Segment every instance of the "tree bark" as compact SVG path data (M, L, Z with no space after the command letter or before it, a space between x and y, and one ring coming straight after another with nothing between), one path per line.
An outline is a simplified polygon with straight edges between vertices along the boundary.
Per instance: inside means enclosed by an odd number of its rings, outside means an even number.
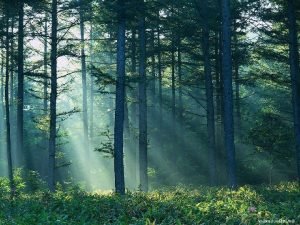
M179 107L178 113L179 119L179 123L182 124L183 116L183 99L182 82L182 55L181 50L182 52L181 43L181 39L179 36L178 41L178 75L178 96L179 94L178 102L178 109ZM181 125L180 126L181 128Z
M0 69L1 75L0 73L1 78L0 95L0 114L0 118L5 118L4 117L5 108L4 103L4 85L5 87L4 81L5 83L4 78L5 74L4 73L4 61L5 57L3 51L3 49L2 48L0 53L1 55L1 71ZM3 143L4 133L4 120L2 119L0 121L0 142ZM4 43L4 39L2 36L1 41L1 45L3 45L4 47L5 41Z
M23 155L22 156L23 160L25 160L25 165L28 170L28 156L27 152L24 152L24 110L23 112L24 106L24 0L20 0L19 2L18 9L19 16L18 27L18 83L17 104L17 138L18 152Z
M13 117L14 105L14 71L15 67L14 52L14 40L13 35L10 39L11 44L10 47L10 53L11 57L10 62L11 60L10 67L10 103L11 117ZM16 17L12 16L11 23L11 33L14 34L14 30L15 18ZM11 123L12 127L13 129L13 125Z
M222 69L224 88L224 131L225 147L227 155L227 159L228 173L229 183L230 187L235 188L237 184L236 179L236 164L235 155L234 132L233 109L233 102L232 79L232 61L231 38L231 25L230 0L222 0L222 39L223 46Z
M1 103L1 108L2 106L1 110L3 110L4 113L4 107L3 109L4 103L3 105L4 101L4 59L5 59L4 54L1 49L1 85L0 89L1 88L0 93ZM4 40L2 36L1 40L1 44L5 45L4 44Z
M93 67L93 62L94 58L93 51L93 27L91 23L90 34L90 64L91 68L90 73L90 77L91 81L90 86L90 114L89 118L90 120L90 124L89 128L90 132L89 135L90 133L91 144L93 143L94 131L94 124L93 126L94 120L94 84Z
M48 37L47 39L48 33L48 15L46 12L45 16L45 20L44 31L45 35L44 42L44 76L45 76L43 80L44 89L43 90L44 93L42 94L44 95L43 102L43 106L44 114L47 115L48 107L48 71L47 67L48 63Z
M86 66L85 44L85 38L84 31L85 33L84 24L84 13L83 4L82 0L80 0L80 7L79 11L80 17L80 24L81 44L81 60L82 80L82 101L83 121L83 135L84 139L83 144L84 142L84 147L89 151L88 129L88 124L87 95Z
M297 164L298 180L300 184L300 120L300 102L299 104L300 96L300 80L299 55L298 40L297 38L298 36L295 11L295 4L294 0L287 0L288 8L288 18L289 40L289 54L290 72L292 87L292 103L293 107L294 127L296 146L296 162Z
M238 137L241 132L241 117L240 98L240 85L239 78L240 80L239 67L239 62L238 43L238 38L236 30L236 23L235 23L234 42L235 53L234 54L234 67L235 77L234 75L235 81L235 99L236 117L236 128L238 132L236 132L236 136Z
M15 189L13 178L12 158L11 139L10 115L9 100L9 62L10 58L9 43L9 24L8 9L6 12L6 41L5 45L6 51L6 72L5 77L6 75L5 82L5 88L4 92L5 104L6 124L6 147L7 153L8 173L10 185L11 197L15 196L14 195Z
M208 146L209 150L209 165L210 183L212 186L216 185L216 157L215 134L215 124L214 109L213 88L211 68L210 48L209 35L210 33L208 21L208 12L207 1L205 1L203 5L203 14L204 18L203 27L203 44L204 66L205 81L206 97L206 104L207 108L206 112L207 122Z
M144 0L141 0L141 17L139 23L139 39L140 43L139 66L139 155L140 187L142 191L147 192L148 190L148 176L147 172L148 164L147 141L147 102L146 87L147 83L146 78L146 45L145 22L145 11Z
M57 15L57 0L52 0L52 14L51 49L51 54L50 58L51 64L51 83L50 106L50 126L49 149L49 160L48 183L48 187L51 192L55 191L55 165L56 143L56 119L57 117L56 112L57 90L57 28L58 24Z
M175 47L174 34L172 31L171 37L172 35L171 46L171 100L172 118L172 123L174 127L175 128L176 109L176 105L175 84ZM174 135L176 135L175 133L175 129L174 130L173 128Z
M163 118L163 107L162 102L163 104L162 93L162 65L161 52L161 48L160 29L160 25L158 21L157 28L157 46L158 54L157 52L158 66L158 93L159 111L158 116L159 128L160 132L162 130ZM161 135L158 135L158 140L159 146L162 150L162 139ZM159 11L158 13L158 19L159 17Z
M17 129L15 131L16 127L15 112L15 86L16 80L15 82L14 72L16 64L15 57L15 44L14 31L15 19L15 15L11 15L10 30L10 58L10 65L9 72L10 70L9 83L9 96L10 116L11 120L10 121L10 125L11 139L13 140L18 137L15 137ZM15 142L11 142L11 151L14 152L17 146ZM22 156L23 154L22 152L18 152L14 155ZM17 162L16 157L14 159L14 156L12 160Z
M156 86L156 81L155 64L155 33L154 29L151 29L151 52L151 77L152 81L151 84L151 88L152 104L156 103L155 102Z
M124 13L125 7L125 0L117 0L118 12L118 23L117 46L117 69L116 92L115 116L114 139L114 162L115 184L115 188L117 193L124 195L125 193L124 168L123 150L123 146L124 140L123 141L124 125L124 114L125 92L125 11Z
M48 62L49 64L48 55L48 12L45 12L44 35L45 33L44 42L44 52L43 59L44 63L43 68L44 72L43 85L43 113L45 118L48 117L49 113L48 104L49 97L48 92L49 83L48 82ZM46 129L43 134L44 138L42 142L44 146L45 150L45 154L43 154L43 155L47 161L47 157L49 137L48 129ZM42 163L41 172L41 174L47 174L48 165L46 163Z
M138 93L137 88L132 89L134 90L129 90L130 97L134 101L130 104L130 108L132 123L133 128L134 126L134 130L133 132L130 133L131 147L130 147L132 163L129 166L129 170L132 178L134 187L138 187L138 182L139 170L138 147L139 143L138 142L138 138L134 131L138 127L138 118L137 120L138 114L138 103L137 105L138 99ZM131 72L135 77L136 75L137 70L136 53L136 29L135 26L132 30L131 45Z

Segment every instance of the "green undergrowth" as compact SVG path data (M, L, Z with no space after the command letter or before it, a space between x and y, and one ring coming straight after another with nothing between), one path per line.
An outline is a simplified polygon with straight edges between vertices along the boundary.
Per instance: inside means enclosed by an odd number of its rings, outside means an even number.
M8 185L2 180L0 188L0 225L7 225L13 224L22 225L53 225L57 224L76 225L103 225L107 224L124 225L130 224L143 225L156 225L160 224L169 225L197 225L201 224L214 225L226 224L230 225L239 224L300 224L300 194L299 185L295 183L284 183L274 186L260 186L258 187L246 186L241 187L234 191L223 187L214 188L204 187L200 187L196 189L192 189L184 187L179 187L154 191L149 193L129 192L124 196L119 196L112 193L88 193L76 188L65 191L59 190L52 194L46 191L38 191L30 194L20 191L14 199L10 201L8 189L4 186Z

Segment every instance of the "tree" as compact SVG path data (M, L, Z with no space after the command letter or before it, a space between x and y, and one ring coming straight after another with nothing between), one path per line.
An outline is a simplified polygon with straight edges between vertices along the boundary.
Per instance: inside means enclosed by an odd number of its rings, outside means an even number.
M44 32L45 36L44 41L44 66L44 78L43 83L44 87L43 92L44 97L43 104L44 114L47 115L48 107L48 14L49 13L45 12L45 17Z
M85 45L85 36L84 15L85 14L84 9L83 2L84 1L80 0L79 3L80 24L81 46L81 56L82 84L82 97L83 103L82 101L83 119L83 130L84 136L83 134L84 140L84 145L88 151L89 149L88 130L88 121L87 102L87 73L86 64Z
M57 0L52 0L52 10L51 15L52 19L51 38L51 55L50 59L51 63L51 83L50 106L50 128L49 147L48 178L48 187L50 191L55 191L55 165L56 143L56 120L57 116L56 113L57 91L57 27L58 23L57 14Z
M294 127L296 146L296 158L298 173L298 180L300 183L300 102L299 104L300 96L300 78L299 55L297 27L295 12L295 4L294 0L287 0L288 8L288 19L289 41L289 55L290 73L292 85L292 99L293 111Z
M213 88L211 68L210 47L210 42L209 38L210 36L209 21L208 12L209 14L208 1L204 1L203 4L203 42L202 46L203 50L204 60L205 87L206 93L206 105L207 127L208 141L209 155L209 159L210 169L209 167L210 175L210 184L215 186L216 182L216 157L215 134L215 126L214 109Z
M139 65L139 123L139 162L140 182L140 186L141 190L147 192L148 190L148 181L147 170L148 166L147 147L147 107L146 84L146 51L145 16L145 6L144 0L141 0L140 6L141 8L140 12L139 25Z
M15 188L13 177L13 169L12 158L11 137L10 114L9 101L9 62L10 58L9 45L10 41L9 26L9 6L7 2L5 2L6 14L5 16L6 20L6 37L5 41L6 55L6 63L5 84L5 104L6 124L6 146L7 154L8 172L10 184L10 188L11 196L12 198L14 196Z
M125 0L118 0L117 3L118 30L117 39L117 68L116 91L115 116L114 139L114 164L115 182L115 186L116 192L122 195L125 194L124 167L123 154L123 147L124 139L123 141L124 121L124 117L125 95L125 11L124 13L125 7Z
M19 0L18 5L18 12L19 16L18 27L18 79L17 110L17 128L18 152L26 157L29 155L24 152L24 110L23 112L24 106L24 2L23 0ZM26 159L25 164L28 169L28 160L27 161Z
M228 172L229 183L230 187L235 188L237 184L236 179L236 171L235 152L234 135L233 106L233 102L232 79L232 62L231 39L231 27L230 0L222 0L222 61L222 71L224 87L223 92L224 90L224 130L225 148L227 156Z

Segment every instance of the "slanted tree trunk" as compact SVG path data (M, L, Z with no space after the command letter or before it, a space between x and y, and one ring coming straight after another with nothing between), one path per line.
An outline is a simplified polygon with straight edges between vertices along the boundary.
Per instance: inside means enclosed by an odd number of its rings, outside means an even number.
M24 110L23 112L24 104L24 0L20 0L19 2L18 9L19 16L18 27L18 80L17 101L17 138L18 152L23 155L22 156L23 160L25 160L25 165L28 170L28 160L27 160L29 155L25 152L24 151Z
M51 64L51 83L50 106L50 126L49 149L49 160L48 183L48 187L51 192L55 191L55 165L56 143L56 119L57 117L56 112L57 90L57 28L58 24L57 15L57 0L52 0L52 17L51 40L51 54L50 58Z
M84 147L89 151L88 129L88 121L87 102L87 92L86 69L86 65L85 44L85 37L84 32L85 34L84 21L84 11L83 4L82 0L80 0L80 7L79 11L80 17L80 24L81 44L81 60L82 80L82 101L83 121L83 135L84 139L83 144L84 142Z
M231 39L231 25L230 0L222 0L222 36L223 42L222 66L222 70L224 89L224 131L225 147L227 155L227 159L228 173L229 183L230 187L235 188L237 184L236 179L236 164L235 155L234 132L233 109L233 101L232 78L232 62Z
M216 182L216 156L215 135L215 124L214 109L213 88L211 68L210 46L210 42L209 37L210 33L208 21L209 21L208 14L208 6L207 8L208 1L205 1L203 5L203 44L204 66L205 81L206 97L206 103L207 131L208 137L209 159L209 166L210 184L215 186Z
M289 53L290 73L292 85L292 99L293 111L294 123L294 127L296 146L296 158L298 174L298 180L300 184L300 102L299 104L300 96L300 76L299 59L299 55L297 27L296 21L295 10L295 4L294 0L287 0L288 8L288 18L289 40Z
M139 162L140 182L140 186L141 190L147 192L148 190L148 177L147 170L148 166L147 145L147 104L146 87L147 83L146 78L146 51L145 16L144 0L141 0L141 12L139 24L139 39L140 43L139 48L140 46L139 63L139 120Z
M11 197L14 197L15 187L13 179L12 156L11 143L11 137L10 118L9 97L9 61L10 59L9 54L10 56L9 47L9 24L8 9L6 12L6 40L5 44L6 52L6 72L5 77L6 75L5 82L5 91L4 95L5 99L5 104L6 124L6 132L7 130L6 137L6 147L7 153L8 173L10 183L10 187Z
M118 22L117 45L117 70L116 91L115 116L114 139L114 162L115 184L115 188L117 193L124 195L125 193L124 169L123 148L124 118L124 114L125 92L125 14L124 10L125 0L118 0L117 2L118 10L117 8L118 18Z

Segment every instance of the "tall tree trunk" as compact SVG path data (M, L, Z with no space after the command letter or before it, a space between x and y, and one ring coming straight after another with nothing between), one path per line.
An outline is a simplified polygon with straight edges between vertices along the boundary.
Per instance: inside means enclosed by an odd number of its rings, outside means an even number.
M12 37L10 39L11 44L10 47L10 53L11 57L10 62L11 60L10 67L10 103L11 117L13 117L14 105L14 71L15 67L14 52L14 37L13 39L14 30L15 18L16 17L12 16L11 23L11 29ZM12 127L14 126L11 123Z
M15 128L16 128L15 111L15 82L14 78L15 62L15 44L14 33L15 17L16 16L12 15L10 25L10 31L11 35L10 40L10 65L9 72L10 70L9 82L9 93L10 119L10 132L11 140L13 140L18 137L15 137L16 132ZM15 161L16 166L18 163L18 156L23 155L23 152L17 152L14 155L12 160ZM14 152L17 146L15 142L11 142L11 151Z
M4 85L5 87L4 80L4 75L5 77L4 70L4 61L5 57L3 51L3 49L2 48L0 53L1 55L1 68L0 73L1 78L0 95L0 114L0 118L4 118L4 113L5 109L4 104ZM2 119L0 119L0 142L1 146L5 146L3 145L4 131L4 120ZM5 43L3 37L1 39L1 45L3 45L3 47Z
M128 99L129 93L128 95L129 90L126 86L125 84L125 94L124 111L124 130L125 140L125 144L127 144L128 146L129 142L130 131L129 114Z
M80 0L80 24L81 44L81 60L82 80L82 101L83 121L83 127L84 147L89 151L88 131L88 121L87 102L87 94L86 75L86 65L85 44L85 37L84 32L85 34L84 23L84 13L83 4L82 0Z
M90 86L90 113L89 120L90 118L90 123L89 127L90 133L91 144L93 143L94 131L94 110L94 84L93 67L94 60L93 49L93 26L91 23L90 34L90 67L91 65L90 74L91 83Z
M50 58L51 64L51 83L50 106L50 126L49 149L49 160L48 183L48 187L51 192L55 191L55 165L56 143L56 116L57 118L56 112L57 90L57 28L58 24L57 15L57 0L52 0L52 17L51 40L51 54Z
M24 0L20 0L19 2L18 11L19 15L18 28L18 78L17 109L17 136L18 152L23 155L22 156L22 160L25 160L25 165L28 170L28 154L24 152L24 110L23 112L24 104Z
M203 11L204 18L203 27L203 44L204 66L205 81L206 97L206 104L207 108L206 112L207 122L208 146L209 150L209 164L210 184L215 186L216 182L216 157L215 134L215 124L214 109L213 88L211 68L210 47L209 35L210 33L208 21L209 21L208 16L208 12L207 1L205 1L203 5L204 6Z
M162 107L163 109L162 100L163 102L162 95L162 65L161 52L161 48L160 29L160 25L158 21L157 28L157 46L158 54L157 52L158 68L158 93L159 111L158 116L159 128L160 132L162 130L163 116L163 112ZM159 146L162 150L162 138L160 134L158 137L158 140ZM159 17L159 11L158 13L158 19Z
M296 158L298 174L298 180L300 184L300 120L300 102L299 104L300 96L300 71L299 64L298 39L296 19L295 12L295 4L294 0L288 0L288 18L289 40L289 52L290 72L292 84L292 95L293 111L294 123L294 127L296 146Z
M238 36L236 30L236 23L235 21L234 32L234 46L235 50L234 57L234 69L235 77L234 75L235 81L235 99L236 117L236 128L238 132L236 132L236 135L239 136L238 134L242 133L241 132L241 118L240 99L240 83L239 78L240 80L239 67L239 61L238 42Z
M229 183L230 187L235 188L237 184L236 179L236 164L235 155L234 132L233 109L233 102L232 79L232 62L231 39L231 25L230 0L222 0L222 36L223 42L222 69L224 88L224 131L225 147L227 155L227 159L228 173Z
M4 96L4 61L5 57L3 52L1 49L1 85L0 89L1 87L0 93L2 110L5 111L3 110ZM1 44L5 45L3 44L5 44L4 41L3 36L1 39Z
M223 96L222 89L221 75L220 64L222 59L221 54L220 33L221 32L217 31L215 33L215 66L216 84L216 118L218 122L221 121L222 107L222 94Z
M172 118L172 123L175 129L175 121L176 107L176 106L175 83L175 47L174 34L172 31L171 50L171 100ZM175 130L174 128L173 131L175 132ZM174 133L174 134L175 136L176 134Z
M178 57L177 55L178 61L178 96L179 94L178 102L178 106L179 110L178 111L179 119L179 123L182 123L183 117L183 99L182 82L182 55L181 50L182 52L181 43L181 39L179 36L178 41Z
M152 104L156 103L155 102L156 86L156 81L155 64L155 33L154 29L151 29L151 42L150 40L151 46L151 77L152 81L151 84L151 88Z
M116 92L115 116L114 139L114 162L115 184L115 188L117 193L124 195L125 193L124 169L123 148L124 116L125 91L125 11L124 13L125 7L125 0L117 0L118 10L118 23L117 46L117 69Z
M216 156L217 161L216 165L217 173L216 171L217 176L216 180L220 183L217 184L223 184L223 180L222 179L224 176L224 167L225 163L223 158L224 146L224 104L223 87L224 87L222 67L222 34L221 30L217 30L215 33L215 59L216 81L216 119L217 123L216 136L216 152L217 158Z
M131 135L130 139L132 145L130 149L131 149L132 162L129 169L132 179L134 182L133 186L137 187L138 183L138 179L137 178L139 175L139 166L138 161L139 163L138 154L138 144L139 146L137 135L136 136L134 131L129 134ZM129 91L130 96L133 101L130 106L131 117L132 121L132 125L134 128L134 130L137 129L138 125L137 117L138 113L138 109L137 104L138 93L137 88L133 88L135 89ZM135 77L136 75L137 70L136 53L136 29L135 26L132 30L131 45L131 72Z
M108 72L112 77L113 75L112 65L114 64L114 52L113 46L111 42L108 43L109 49L109 68ZM114 98L112 96L109 101L109 105L112 110L115 106ZM109 120L111 123L112 125L114 122L114 115L112 114L110 114ZM114 88L111 84L108 88L110 93L112 93ZM111 31L109 35L110 39L113 39L113 35ZM125 94L125 89L124 88L124 92ZM124 101L125 99L125 95L124 96ZM126 61L126 57L125 55L125 59ZM126 35L126 33L124 34ZM126 36L124 37L126 38ZM126 44L126 41L125 42ZM124 84L125 86L125 83ZM125 102L124 103L125 105Z
M146 45L145 22L145 11L144 0L141 0L141 12L139 24L139 39L140 43L139 66L139 162L140 182L140 186L141 190L147 192L148 190L148 177L147 170L148 166L147 145L147 104L146 87L147 83L146 78Z
M45 16L44 35L45 33L44 44L44 73L43 86L44 84L43 93L44 96L43 101L43 106L44 114L47 115L48 107L48 66L47 68L48 62L48 13L46 13Z
M8 173L10 184L11 197L15 196L14 195L15 188L13 178L12 158L11 141L10 117L9 98L9 62L10 58L9 45L9 24L8 9L6 12L6 41L5 45L6 49L6 68L5 89L5 94L4 92L5 102L6 122L6 132L7 130L6 137L6 145L7 155L8 169Z
M132 73L136 73L136 66L137 68L136 63L136 29L134 29L136 28L132 29L131 47L131 71Z
M43 113L45 117L47 117L49 112L48 107L48 102L49 98L48 93L48 61L49 63L48 58L48 14L46 11L45 15L44 32L45 37L44 38L44 54L43 58L44 62L43 68L44 72L43 85ZM46 160L48 149L49 134L47 129L46 129L43 134L44 138L42 142L42 143L44 146L45 150L45 154L43 154ZM43 174L47 174L47 169L48 165L46 163L42 163L41 166L41 170Z
M178 138L178 149L180 150L180 154L183 160L187 160L187 152L185 148L185 138L183 128L184 130L183 121L184 117L183 116L184 109L183 102L183 96L182 73L182 47L181 38L182 37L178 36L178 49L177 53L178 67L178 125L176 133L181 134L181 136L182 137Z

